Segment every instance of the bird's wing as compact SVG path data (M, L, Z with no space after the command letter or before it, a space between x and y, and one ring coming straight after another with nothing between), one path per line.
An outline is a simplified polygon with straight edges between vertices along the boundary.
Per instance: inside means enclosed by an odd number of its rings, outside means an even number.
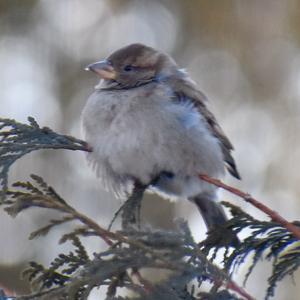
M168 82L171 86L175 96L173 101L188 101L192 102L207 122L207 127L215 137L219 140L222 150L224 161L226 168L230 174L238 179L241 179L234 160L231 154L232 149L233 151L233 146L230 141L225 134L214 116L209 110L206 105L207 99L205 95L200 91L196 87L195 83L186 76L169 79Z

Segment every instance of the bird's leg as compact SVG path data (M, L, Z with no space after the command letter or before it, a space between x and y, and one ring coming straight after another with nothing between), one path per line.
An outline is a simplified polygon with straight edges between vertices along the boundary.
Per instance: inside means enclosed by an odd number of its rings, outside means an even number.
M171 172L163 171L156 176L147 184L143 184L139 181L135 179L133 190L131 195L116 213L114 217L112 223L122 210L122 229L126 229L131 226L137 224L140 228L140 216L142 199L145 191L149 186L155 186L159 179L163 176L173 177L174 176Z
M113 225L113 224L117 218L123 210L126 203L127 202L124 202L115 213L107 229L108 230L110 231Z
M141 203L143 196L144 193L148 186L146 185L141 184L141 183L137 181L134 183L134 187L132 193L128 199L126 201L123 206L122 211L123 211L122 216L122 227L123 229L127 229L131 226L136 224L140 227L140 217Z

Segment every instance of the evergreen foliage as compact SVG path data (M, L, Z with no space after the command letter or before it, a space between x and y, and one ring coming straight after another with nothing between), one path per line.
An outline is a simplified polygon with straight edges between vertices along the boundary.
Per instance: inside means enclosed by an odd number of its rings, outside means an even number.
M272 260L272 272L268 280L266 300L274 296L276 285L287 275L291 275L298 269L300 262L300 242L286 227L274 221L260 221L251 216L238 207L226 202L222 203L229 208L233 217L225 227L212 230L204 241L197 243L193 238L185 221L177 221L177 231L156 230L134 226L126 221L125 217L137 220L138 216L130 216L127 210L123 211L123 229L115 232L106 229L74 208L39 176L33 174L28 182L17 182L8 187L8 173L11 166L17 159L30 152L41 149L65 149L87 151L92 151L85 142L68 136L58 134L47 128L41 128L33 118L29 118L29 125L23 124L7 119L0 119L0 179L2 199L2 206L7 213L14 217L34 207L56 210L58 217L31 233L30 239L36 239L49 233L54 227L61 226L68 222L74 222L73 230L60 237L60 243L71 242L73 246L73 251L59 254L47 268L37 262L30 262L28 268L23 273L24 278L30 281L32 288L32 294L10 298L0 291L0 299L72 299L85 300L94 288L104 288L106 292L106 300L144 299L149 300L183 299L188 300L205 299L209 300L254 299L231 279L232 273L252 257L252 261L245 277L245 282L261 259ZM241 241L240 246L236 248L227 247L223 253L223 264L220 268L214 263L217 253L224 248L224 242L219 238L227 233L229 228L237 234L247 229L251 233ZM91 257L85 248L82 237L93 237L100 238L108 245L101 251L97 250ZM142 276L144 269L154 269L167 271L169 276L159 284L154 284ZM205 282L210 283L210 290L206 292L201 291L201 285ZM117 293L121 289L126 289L130 292L127 297L122 297Z

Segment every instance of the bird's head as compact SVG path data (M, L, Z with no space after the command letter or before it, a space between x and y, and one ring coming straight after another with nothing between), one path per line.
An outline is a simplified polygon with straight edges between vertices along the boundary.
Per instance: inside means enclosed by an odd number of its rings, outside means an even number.
M115 89L126 89L133 88L172 74L177 68L176 63L167 55L143 44L131 44L112 53L107 59L88 65L86 69L95 72L103 81L104 88Z

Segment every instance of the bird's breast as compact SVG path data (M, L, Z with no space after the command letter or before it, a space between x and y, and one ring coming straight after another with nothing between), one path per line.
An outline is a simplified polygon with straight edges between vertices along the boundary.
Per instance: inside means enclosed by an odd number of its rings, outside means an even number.
M188 176L200 173L215 175L222 173L223 167L223 160L220 146L217 140L209 132L202 116L189 102L177 103L172 100L169 90L164 88L144 89L136 89L112 92L106 91L97 91L90 97L82 113L82 122L86 140L94 150L91 156L95 163L107 174L107 170L111 170L113 174L138 178L145 183L149 182L152 177L163 171L167 171L182 176Z

